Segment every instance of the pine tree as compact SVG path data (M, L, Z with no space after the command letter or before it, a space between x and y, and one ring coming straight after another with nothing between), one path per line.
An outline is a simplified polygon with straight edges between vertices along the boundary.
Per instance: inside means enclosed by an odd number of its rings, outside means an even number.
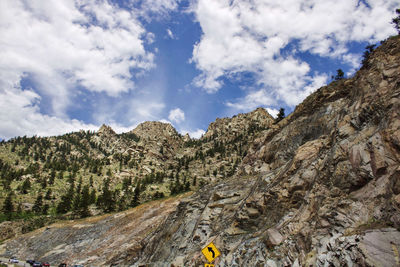
M50 209L49 204L46 203L46 205L45 203L42 209L42 214L47 215L48 213L49 207Z
M285 110L284 108L280 108L279 112L278 112L276 120L275 118L275 123L279 123L278 122L285 118Z
M113 197L113 193L110 189L109 187L110 185L110 179L108 178L107 177L104 181L102 190L102 194L99 196L98 203L101 208L106 212L111 212L115 210L115 202Z
M135 207L139 205L140 189L140 183L139 181L136 185L134 192L134 194L131 204L132 207Z
M85 217L90 216L89 207L89 206L91 202L91 197L89 193L89 187L90 186L86 185L83 187L81 199L80 197L79 213L82 218Z
M12 218L12 214L14 210L14 207L12 199L13 195L13 192L9 192L9 193L6 198L3 205L3 211L6 215L9 220Z
M43 197L41 193L37 196L37 198L34 205L32 209L35 213L39 214L42 213L43 203Z
M90 204L95 204L96 202L96 191L94 188L91 190L90 197Z
M28 178L26 179L25 179L22 185L21 189L21 193L26 194L28 193L28 191L31 187L31 183L29 178Z
M364 51L362 63L362 67L368 67L368 60L371 54L374 50L376 45L374 44L369 44L371 45L367 45L365 49L367 50Z
M57 207L57 213L64 213L68 212L71 208L73 200L74 194L74 184L71 184L69 189L67 193L61 197L61 201L59 203Z
M48 189L46 193L45 198L47 200L51 200L51 198L52 190L50 189Z
M184 191L187 192L185 191L190 191L190 182L188 181L186 181Z
M49 184L52 185L54 184L54 182L56 174L54 170L52 170L51 174L50 172Z
M41 184L43 190L44 189L47 187L47 180L44 176L41 180Z
M397 17L393 18L392 20L392 24L393 24L395 28L398 32L400 35L400 9L396 9L396 11Z
M78 184L76 188L75 197L73 203L73 210L77 211L80 207L81 199L81 195L82 181L82 177L80 177Z
M344 78L344 73L342 69L338 69L337 71L337 75L333 78L336 80L340 80Z

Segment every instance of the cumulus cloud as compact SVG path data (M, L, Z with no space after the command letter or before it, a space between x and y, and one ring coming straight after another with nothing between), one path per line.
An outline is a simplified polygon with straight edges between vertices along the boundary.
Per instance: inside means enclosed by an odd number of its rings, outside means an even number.
M135 88L134 80L136 75L147 71L154 67L154 55L145 49L145 45L153 42L155 37L153 33L147 32L140 21L140 17L150 13L162 14L177 7L176 1L163 0L151 1L154 5L147 1L142 2L141 12L125 10L106 0L50 1L31 0L33 1L15 0L11 1L0 1L0 33L4 41L0 42L0 76L1 96L15 98L3 101L0 115L2 119L0 135L6 137L22 134L38 134L49 135L62 132L66 130L91 128L95 126L69 119L65 111L73 105L72 98L78 94L78 90L85 90L97 93L104 93L109 96L116 97ZM152 108L159 109L159 107L148 106L138 109L146 117ZM23 80L28 78L33 88L27 90L21 86ZM46 108L48 115L42 114L40 104L45 100L50 105ZM32 123L28 123L27 117L32 119ZM16 112L8 113L8 109ZM20 108L18 113L16 107Z
M130 12L118 8L105 1L44 1L1 1L1 8L2 12L0 20L2 36L7 41L0 44L1 56L0 67L8 70L2 78L8 80L20 79L24 73L29 73L43 86L49 81L55 80L60 84L61 90L67 90L70 85L81 85L92 91L103 91L110 95L116 95L121 92L126 92L134 86L131 80L131 69L150 69L153 65L153 54L146 52L143 45L147 37L146 32L137 19ZM43 88L51 94L53 89L51 85L51 88Z
M177 9L178 5L181 0L143 0L139 1L131 0L130 3L131 8L135 10L136 13L140 14L140 16L147 20L164 18L169 15L170 12Z
M199 139L200 138L205 134L205 131L201 129L197 129L192 131L184 130L180 131L181 133L181 134L185 135L187 132L191 138Z
M18 135L21 136L26 135L30 136L35 135L44 136L64 134L64 133L74 131L81 129L88 130L97 130L98 126L91 124L86 124L78 120L64 119L53 116L40 114L39 106L40 96L36 93L30 90L20 90L16 88L12 90L2 90L0 93L0 106L2 107L0 110L0 138L7 139Z
M170 110L169 114L168 119L173 122L179 123L185 120L185 115L183 111L179 108L175 108L175 109Z
M279 112L279 110L271 108L266 108L267 111L272 117L277 118L277 116Z
M227 106L239 111L247 112L261 106L267 106L271 105L276 101L270 97L268 93L265 89L263 89L259 90L253 91L249 93L243 98L239 99L235 102L229 102L229 100L226 104Z
M326 75L317 73L310 73L311 68L308 63L301 60L296 55L300 52L308 52L318 56L337 59L353 67L359 64L359 57L350 53L348 47L351 42L375 42L396 33L390 23L393 11L398 4L396 0L369 0L364 1L352 0L333 0L319 1L315 0L285 1L257 0L248 1L228 0L215 1L211 0L198 0L193 4L192 9L203 31L200 41L194 46L191 60L202 73L194 79L193 83L211 94L217 91L223 86L223 77L228 77L245 72L255 73L257 83L262 89L255 92L250 90L248 95L234 103L226 102L229 107L236 106L239 110L260 105L276 104L279 100L291 106L303 100L312 90L326 82Z

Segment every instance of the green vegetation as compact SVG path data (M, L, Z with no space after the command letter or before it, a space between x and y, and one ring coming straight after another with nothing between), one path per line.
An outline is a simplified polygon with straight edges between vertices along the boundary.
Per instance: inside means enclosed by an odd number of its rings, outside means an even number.
M285 110L284 108L280 108L279 112L278 113L276 120L275 118L275 123L277 123L281 121L281 120L285 118Z
M395 28L398 32L400 35L400 9L396 9L396 11L397 17L393 18L392 20L392 24L393 24Z
M12 214L14 210L14 206L12 198L13 196L13 192L10 192L7 196L4 202L3 207L4 214L7 216L7 219L11 219L12 218Z
M50 221L60 218L78 218L105 213L124 210L148 201L162 198L194 190L211 182L234 175L242 159L246 154L249 147L249 138L256 138L257 134L266 129L259 121L246 118L246 122L237 129L226 128L223 132L216 133L197 139L184 140L178 135L157 136L158 132L151 138L147 136L141 137L132 132L121 134L109 133L105 136L91 131L81 131L53 137L17 137L0 143L0 203L1 207L0 220L22 220L32 222L28 228L32 229L41 224L35 222L44 216Z
M337 72L336 76L334 76L334 80L337 80L335 81L339 80L344 79L344 73L342 69L338 69Z
M371 45L367 45L365 49L366 49L363 54L362 67L363 68L369 67L368 66L368 60L370 56L374 50L376 46L375 44L369 44Z

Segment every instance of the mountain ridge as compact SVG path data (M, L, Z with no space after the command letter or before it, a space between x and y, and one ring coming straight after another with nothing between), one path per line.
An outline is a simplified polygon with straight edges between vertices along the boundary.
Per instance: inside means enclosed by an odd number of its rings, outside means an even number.
M214 262L219 266L351 266L395 266L400 263L396 252L400 246L400 107L400 35L390 38L366 58L364 67L351 78L336 81L317 90L296 107L295 111L277 123L262 111L216 120L201 139L184 142L178 138L164 139L163 152L151 133L136 132L131 135L118 135L111 143L112 149L100 142L93 150L101 161L109 161L113 164L98 165L111 171L110 176L103 170L97 178L118 180L123 173L131 173L147 186L140 198L143 202L154 199L155 193L171 193L172 198L156 201L174 203L162 216L156 204L145 212L155 218L160 215L151 231L138 234L134 241L120 242L120 231L107 231L106 241L121 246L117 251L104 249L101 254L96 250L105 240L100 226L112 228L119 220L146 225L146 219L135 221L135 213L139 218L141 206L108 217L104 223L96 225L85 219L78 224L77 228L98 230L88 230L88 235L79 239L70 228L51 226L35 233L33 237L23 235L4 242L0 249L1 253L54 261L68 258L72 261L91 265L170 266L200 266L206 262L200 250L212 241L222 254ZM127 186L127 194L120 194L121 198L135 192L138 184ZM194 194L173 196L189 188ZM87 134L86 139L89 144L98 137ZM152 180L169 183L167 191L163 182L149 183L143 181ZM125 141L131 151L120 149ZM17 144L15 150L22 151L22 146ZM71 237L67 243L62 242L66 236ZM133 158L135 167L128 167ZM84 170L77 172L85 178ZM71 136L70 144L76 143ZM126 236L133 230L127 230Z

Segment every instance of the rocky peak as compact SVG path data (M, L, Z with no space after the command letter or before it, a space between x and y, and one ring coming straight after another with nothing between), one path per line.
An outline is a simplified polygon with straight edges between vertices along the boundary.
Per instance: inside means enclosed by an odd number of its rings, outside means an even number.
M186 133L183 138L183 141L186 142L190 141L191 139L190 135L188 134L190 133Z
M249 117L253 119L261 118L265 120L274 120L274 119L268 112L265 108L259 107L253 111L248 113Z
M217 136L223 136L226 140L236 136L241 134L245 135L254 130L256 127L257 130L270 128L274 121L274 118L263 108L258 108L253 111L248 113L242 113L234 116L230 118L217 118L216 121L210 124L203 138L209 138Z
M147 121L140 124L133 130L131 132L141 137L142 138L146 139L148 138L154 140L158 139L162 137L167 138L176 137L180 136L176 130L170 123L166 123L157 121Z
M100 135L109 135L107 136L112 135L116 135L115 131L109 126L104 124L99 128L100 129L96 132Z

